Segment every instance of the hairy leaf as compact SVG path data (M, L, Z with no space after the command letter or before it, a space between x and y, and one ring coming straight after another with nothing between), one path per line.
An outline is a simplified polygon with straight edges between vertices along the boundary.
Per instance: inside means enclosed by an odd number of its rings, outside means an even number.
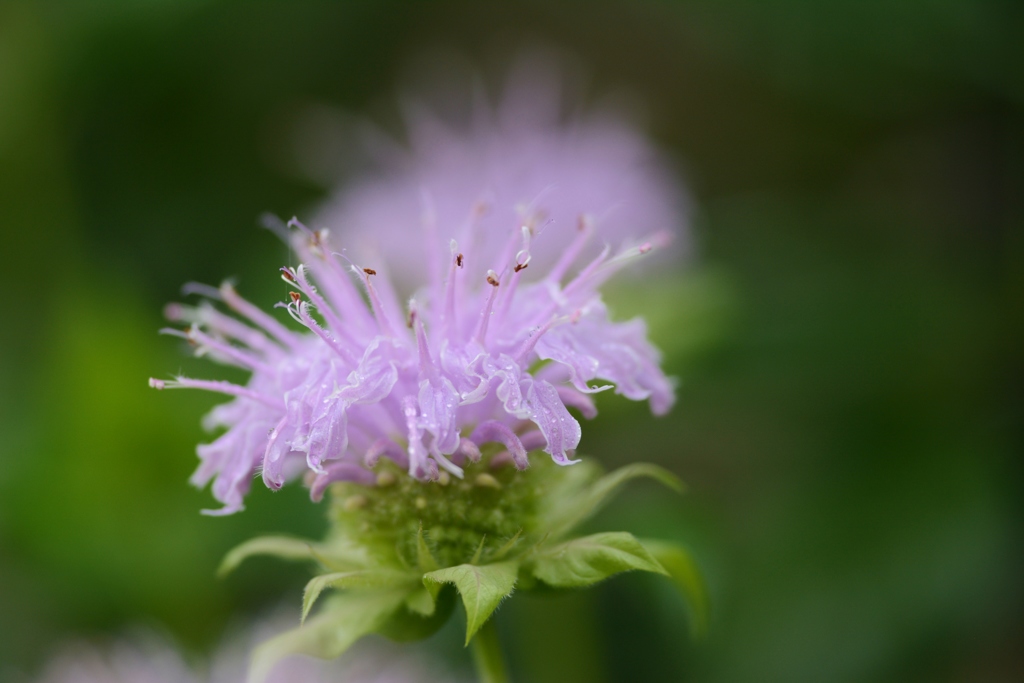
M553 506L545 513L552 538L558 538L567 533L598 511L623 484L630 480L643 477L651 478L678 492L684 491L684 485L674 474L658 466L645 463L636 463L619 469L600 478L590 486L582 487L573 495L561 496Z
M532 557L530 563L532 574L550 586L565 588L589 586L623 571L638 570L668 575L668 573L642 544L630 534L625 532L607 532L573 539L553 547L541 550Z
M281 634L261 644L253 653L247 683L263 683L278 661L293 654L304 654L325 659L337 658L362 636L379 630L401 605L404 595L402 591L384 591L371 593L353 592L332 596L322 612L301 626Z
M417 532L417 560L420 570L424 572L429 572L440 568L440 566L434 558L424 537L423 530L421 525Z
M365 548L359 548L337 540L326 543L321 543L284 536L265 536L252 539L237 546L226 555L218 570L218 575L223 576L237 568L242 562L250 557L261 555L267 555L289 560L312 560L334 571L346 571L364 568L372 564L367 555Z
M331 588L341 589L348 588L378 589L383 588L398 588L404 585L413 590L416 586L416 576L406 573L397 572L385 569L373 569L348 572L342 572L320 575L315 577L307 583L304 594L302 610L302 621L304 622L310 610L324 589Z
M518 575L518 563L511 561L478 566L465 564L434 571L423 576L424 584L429 588L431 584L451 583L455 585L462 597L467 615L467 630L466 641L467 645L480 627L484 624L503 599L512 593Z
M663 541L644 539L641 543L666 570L687 601L691 611L691 630L695 636L703 636L708 628L710 612L708 595L703 578L694 560L686 549L678 545Z

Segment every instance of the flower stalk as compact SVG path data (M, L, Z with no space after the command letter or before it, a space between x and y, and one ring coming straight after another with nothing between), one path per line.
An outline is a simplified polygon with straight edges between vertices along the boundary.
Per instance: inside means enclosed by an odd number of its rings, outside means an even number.
M473 659L479 683L510 683L496 628L493 619L484 625L471 642Z

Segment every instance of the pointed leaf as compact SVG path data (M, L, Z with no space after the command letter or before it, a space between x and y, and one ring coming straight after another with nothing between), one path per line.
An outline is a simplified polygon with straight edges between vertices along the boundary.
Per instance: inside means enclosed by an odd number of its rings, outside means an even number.
M512 538L511 538L496 551L491 558L492 561L497 561L503 559L508 553L517 543L522 533L522 529L519 529Z
M348 572L333 573L316 576L307 583L304 594L301 620L304 622L310 610L324 589L331 588L341 589L348 588L362 588L366 589L395 588L405 585L415 588L416 582L416 576L384 569L374 569Z
M709 601L704 580L693 558L685 548L669 542L645 539L641 542L658 562L668 571L669 575L688 603L691 611L691 630L695 636L703 636L708 628L710 613Z
M332 659L338 657L363 635L379 630L401 605L404 595L401 591L370 593L347 593L333 596L323 611L304 625L281 634L263 643L253 652L247 682L252 683L263 683L279 660L294 654L304 654L325 659Z
M486 621L504 598L512 594L518 573L518 563L511 561L480 566L465 564L451 567L424 574L424 585L450 583L455 585L462 597L467 615L467 629L466 644L468 645L473 636Z
M552 537L557 538L567 533L598 511L617 490L620 486L632 479L643 477L651 478L678 492L684 491L684 485L676 475L658 466L646 463L636 463L619 469L602 477L590 486L582 489L575 495L563 497L545 514Z
M417 560L420 570L425 573L441 568L432 554L429 547L426 542L424 536L422 526L420 526L417 535Z
M289 560L316 560L313 550L314 542L282 536L266 536L252 539L243 543L229 551L223 560L218 570L218 575L223 576L234 570L247 558L258 555L270 555Z
M218 575L223 576L233 571L245 560L253 556L268 555L288 560L311 560L317 562L330 569L338 571L353 570L363 568L370 564L365 548L357 548L338 539L325 543L321 543L284 536L265 536L252 539L237 546L226 555L218 570Z
M628 532L608 532L574 539L539 552L532 557L530 562L532 574L550 586L563 588L589 586L622 571L639 570L668 575L666 571L643 545Z
M473 556L470 561L470 564L475 565L479 564L485 546L486 538L486 533L481 539L479 544Z

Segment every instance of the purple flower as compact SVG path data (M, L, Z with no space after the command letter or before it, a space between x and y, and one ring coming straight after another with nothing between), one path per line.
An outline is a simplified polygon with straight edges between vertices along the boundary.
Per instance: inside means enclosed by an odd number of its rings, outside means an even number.
M235 396L205 417L207 428L227 428L215 441L198 447L201 464L191 480L199 487L213 480L212 492L224 507L210 515L238 512L256 471L272 490L307 469L314 500L334 481L376 482L371 469L380 457L389 458L420 480L438 479L442 471L461 478L465 461L478 461L482 444L496 441L506 450L493 460L527 468L527 452L542 448L557 464L571 465L582 431L570 408L589 418L597 414L590 394L610 388L632 400L648 400L655 414L668 412L674 400L673 385L660 370L658 351L647 341L644 321L612 322L598 292L599 286L626 265L666 242L664 230L676 220L659 189L665 178L638 168L649 152L628 128L589 124L566 130L546 120L523 126L501 119L494 129L427 147L410 174L397 173L348 193L354 213L366 220L355 265L325 231L312 231L293 219L293 245L303 265L280 270L294 290L283 306L305 332L294 331L240 297L231 285L193 288L237 314L232 318L211 304L168 306L168 318L190 325L183 335L202 355L252 371L247 386L181 377L171 381L149 380L154 388L191 387ZM431 188L433 207L421 225L406 200L414 176L436 172ZM601 232L625 244L615 253L597 238ZM406 304L396 291L396 280L414 292ZM656 236L642 242L633 235L650 227ZM487 192L474 196L474 184L487 183ZM368 248L371 234L382 253Z
M404 106L407 146L392 141L378 131L356 138L378 170L346 181L315 218L315 223L342 229L351 258L372 260L379 245L387 244L387 257L401 284L420 284L441 262L449 240L454 238L474 266L494 267L507 243L509 228L529 224L535 240L532 267L547 270L572 260L563 256L570 247L584 250L576 256L588 261L599 252L603 241L643 240L654 234L677 235L686 222L687 203L666 159L618 112L610 108L584 110L569 95L559 60L538 51L517 58L496 103L492 104L477 90L469 97L459 97L461 88L443 75L434 90L449 95L433 107L410 99ZM580 219L588 221L598 238L582 245L575 241ZM426 239L410 238L410 227L423 224ZM469 102L461 113L453 102L465 99Z

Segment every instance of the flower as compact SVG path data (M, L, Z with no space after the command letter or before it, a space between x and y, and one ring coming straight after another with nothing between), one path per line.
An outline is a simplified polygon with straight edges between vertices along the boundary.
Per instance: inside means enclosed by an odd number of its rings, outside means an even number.
M626 265L670 241L665 229L680 218L669 209L664 177L641 163L654 155L626 126L585 122L568 129L542 117L527 125L505 117L464 137L423 144L411 169L353 187L341 200L345 240L359 243L356 265L326 229L312 231L293 218L290 238L302 265L281 268L282 277L293 289L282 306L307 332L297 333L241 297L230 283L219 287L193 286L189 289L224 305L247 322L223 313L208 301L197 306L169 305L166 315L189 328L168 331L188 339L198 353L252 372L248 385L183 377L149 381L154 388L199 388L235 396L205 417L207 428L227 428L214 442L197 447L201 464L191 480L199 487L214 479L212 493L224 506L210 515L239 511L256 471L273 490L306 469L314 501L336 480L374 485L373 467L380 457L390 458L420 481L463 475L463 463L481 459L480 446L495 441L506 449L491 461L527 468L527 453L542 448L558 465L572 464L582 431L570 408L589 418L597 413L590 394L610 388L632 400L648 400L656 415L669 411L674 399L673 385L659 368L659 352L648 342L644 321L613 322L597 289ZM412 183L429 175L430 209L421 223L408 203ZM602 232L622 245L616 253L597 239ZM655 230L649 239L635 238L643 227ZM397 292L412 291L406 306Z
M388 244L387 257L403 284L422 282L442 261L449 238L454 238L475 267L492 267L506 245L509 228L529 224L536 242L531 267L551 269L567 248L583 248L574 243L581 215L598 235L579 256L587 261L600 251L602 238L617 244L659 233L678 237L686 222L687 202L667 160L621 114L609 108L584 111L567 94L565 70L557 59L539 52L521 54L516 61L494 106L476 91L472 98L458 98L461 87L442 76L436 91L456 94L431 107L409 97L405 111L407 146L388 140L381 132L356 138L377 168L341 184L316 217L316 223L343 228L348 248L360 259L372 258L379 244ZM456 112L459 99L471 99L468 111ZM423 225L422 237L410 236L410 226ZM434 112L443 108L448 117Z

